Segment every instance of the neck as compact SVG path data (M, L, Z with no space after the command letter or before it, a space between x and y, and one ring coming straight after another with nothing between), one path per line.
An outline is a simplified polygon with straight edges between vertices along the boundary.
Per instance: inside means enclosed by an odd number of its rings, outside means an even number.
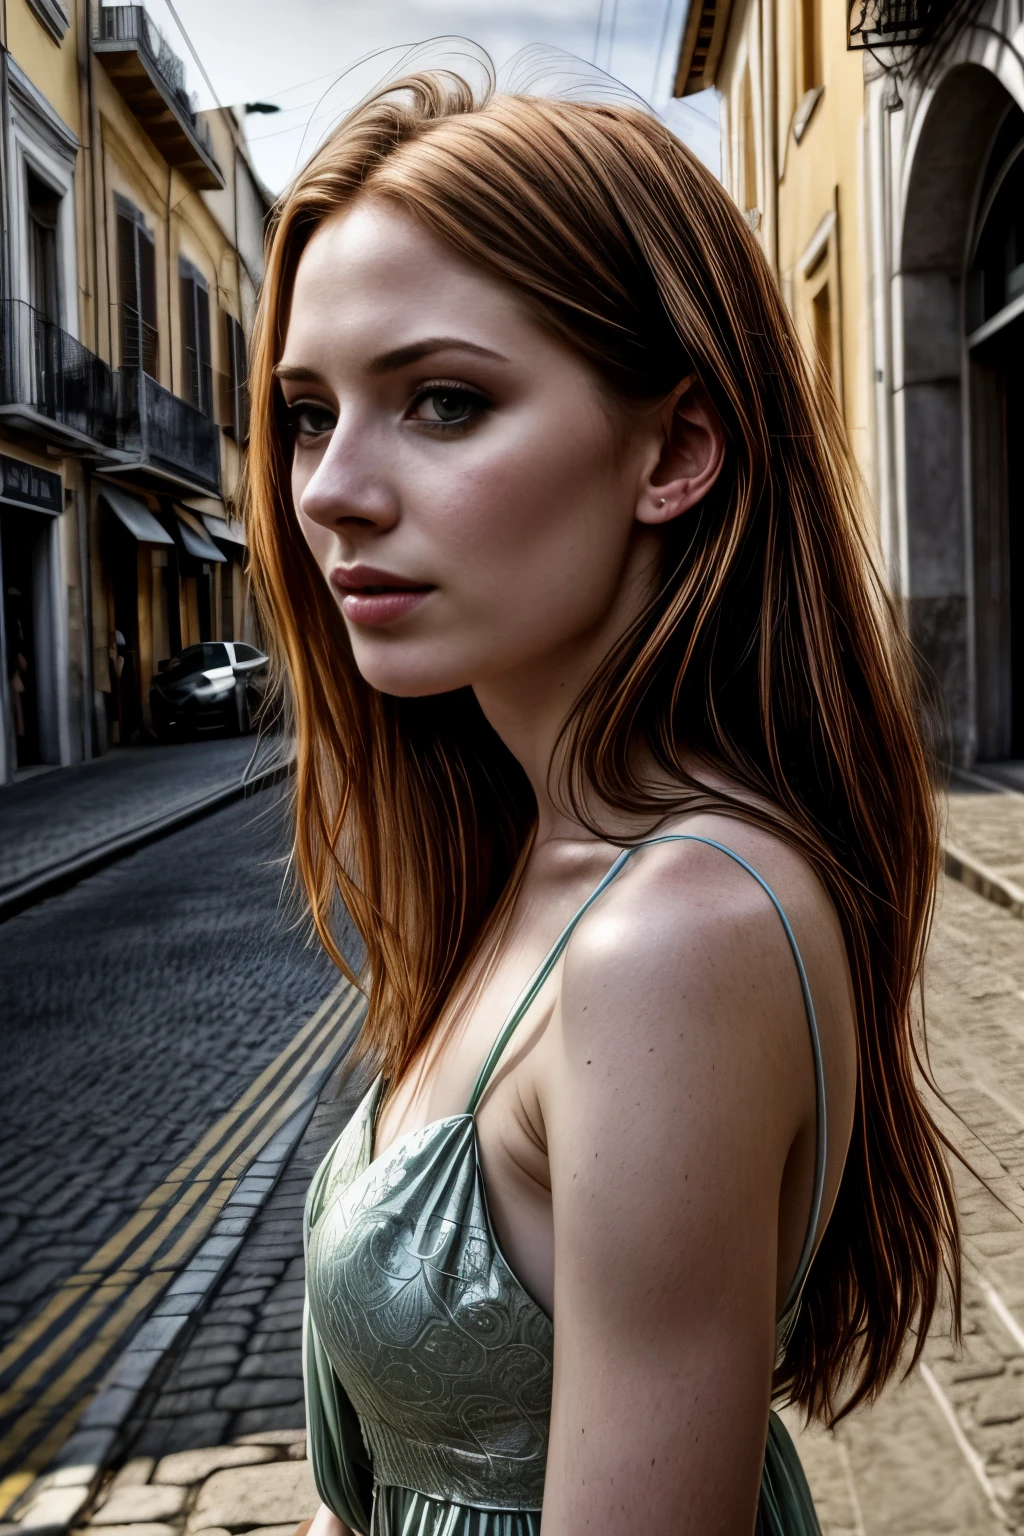
M484 715L526 773L535 794L538 813L537 844L560 838L595 841L595 836L559 801L558 794L565 757L565 743L559 733L583 690L615 642L638 613L650 576L649 571L637 572L637 580L624 582L615 600L599 626L563 645L556 654L549 652L509 672L476 684L473 688ZM622 815L603 805L595 790L588 798L587 811L597 823L607 827L610 836L624 830Z

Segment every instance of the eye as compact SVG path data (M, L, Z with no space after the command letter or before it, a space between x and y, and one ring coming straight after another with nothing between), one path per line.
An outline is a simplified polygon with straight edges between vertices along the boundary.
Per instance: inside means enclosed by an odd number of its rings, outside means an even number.
M451 385L432 385L420 391L413 403L410 419L432 426L451 427L467 426L488 407L488 402L478 393L463 386Z
M320 403L307 401L296 403L287 407L286 415L289 426L294 436L302 438L310 438L319 436L332 431L336 420L334 413Z

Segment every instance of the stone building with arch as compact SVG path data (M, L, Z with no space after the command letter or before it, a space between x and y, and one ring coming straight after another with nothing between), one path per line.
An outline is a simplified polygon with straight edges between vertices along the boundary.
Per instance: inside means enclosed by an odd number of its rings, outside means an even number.
M876 147L868 189L875 255L872 300L880 532L893 585L903 600L909 631L944 698L952 759L958 764L1024 759L1024 28L1020 4L988 3L952 49L930 64L921 84L878 69L866 84L866 132Z
M723 179L757 233L808 350L836 391L869 496L881 557L939 708L938 730L956 765L1024 759L1024 3L1020 0L966 0L970 24L952 28L947 43L927 50L847 47L857 20L914 19L914 0L851 0L848 14L823 0L694 0L679 50L677 95L716 85L722 94ZM938 9L954 13L963 0L951 0Z

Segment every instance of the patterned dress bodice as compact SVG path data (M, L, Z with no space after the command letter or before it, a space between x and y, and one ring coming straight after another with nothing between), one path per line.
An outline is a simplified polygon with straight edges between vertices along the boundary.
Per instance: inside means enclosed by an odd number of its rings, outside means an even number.
M558 959L581 916L631 857L636 848L624 852L563 933L517 1004L483 1067L466 1113L445 1118L401 1138L374 1160L374 1126L383 1083L378 1078L317 1172L306 1203L306 1309L304 1323L304 1366L310 1455L321 1498L361 1536L539 1536L547 1457L553 1371L553 1323L505 1261L489 1218L473 1112L501 1054ZM795 1448L776 1414L770 1415L756 1536L821 1536ZM804 968L789 923L770 887L738 855L712 842L748 870L767 892L779 914L796 960L808 1014L816 1077L819 1141L810 1224L798 1270L776 1333L780 1353L794 1324L814 1242L824 1180L825 1116L820 1044ZM711 841L674 835L649 841Z
M551 1398L553 1335L552 1321L526 1292L502 1256L489 1222L472 1115L444 1119L400 1139L373 1163L369 1159L379 1082L370 1090L336 1148L319 1218L310 1226L307 1278L309 1301L321 1339L359 1419L378 1483L414 1490L433 1498L504 1510L541 1509Z

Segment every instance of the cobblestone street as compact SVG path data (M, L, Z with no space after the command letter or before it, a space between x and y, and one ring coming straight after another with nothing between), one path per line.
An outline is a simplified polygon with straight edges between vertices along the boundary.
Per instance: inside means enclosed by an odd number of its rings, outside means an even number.
M5 789L2 804L2 845L0 849L0 892L137 828L181 811L250 775L272 758L278 745L274 738L258 743L253 736L160 746L127 747L90 762L55 771L42 772Z
M967 1170L956 1168L967 1248L964 1347L957 1351L939 1326L926 1345L923 1368L842 1423L835 1433L803 1429L796 1415L786 1413L815 1493L825 1536L984 1536L1024 1529L1024 930L1020 919L953 880L944 881L927 972L928 1031L932 1068L951 1109L938 1108L944 1126L991 1188L987 1190ZM110 1536L111 1523L134 1527L116 1536L220 1536L221 1530L290 1536L294 1523L312 1513L316 1500L303 1454L300 1343L302 1276L300 1221L303 1190L319 1155L351 1111L360 1088L339 1072L326 1091L301 1147L199 1328L136 1422L125 1468L93 1520L96 1536ZM993 818L1013 812L1024 824L1024 799L986 799L971 793L951 808L961 836L973 849L985 837L993 863L1001 845ZM1014 864L1019 828L1003 826L1002 844ZM207 1462L184 1454L201 1448Z
M292 1044L338 980L333 968L309 945L282 895L284 836L282 792L273 788L179 831L5 923L0 930L0 1041L4 1056L5 1111L0 1131L0 1416L6 1467L36 1468L68 1433L53 1416L68 1413L97 1380L117 1345L193 1251L248 1162L294 1108L317 1061L318 1040L296 1052ZM271 1076L248 1119L234 1113L263 1073ZM205 1156L202 1138L218 1128L225 1155Z
M950 878L943 882L926 976L929 1060L947 1105L936 1108L942 1124L988 1187L962 1166L955 1169L965 1235L965 1340L957 1350L940 1324L927 1342L921 1369L829 1432L805 1428L787 1412L819 1508L824 1536L985 1536L1024 1531L1024 922L1010 911ZM363 1084L341 1061L321 1093L316 1112L211 1298L162 1362L125 1425L115 1466L77 1530L84 1536L289 1536L317 1503L304 1450L300 1334L303 1288L301 1214L305 1191L318 1161L351 1114ZM196 1100L190 1113L209 1118L301 1020L302 1010L330 978L281 925L253 942L260 955L241 971L263 978L237 1001L216 1009L180 1002L172 1030L167 999L141 992L135 1016L154 1019L146 1040L160 1043L162 1065L150 1069L146 1045L120 1039L126 1088L138 1071L145 1102L156 1105L161 1080L177 1082L165 1041L186 1031ZM950 820L961 845L1015 876L1024 814L1024 796L970 789L954 794ZM236 807L160 846L176 849L175 870L200 857L213 859L252 814L252 805ZM171 1159L184 1144L190 1109L172 1095L151 1114L158 1130L145 1143ZM279 874L264 862L246 887L253 907L265 912ZM20 922L28 931L46 910L57 928L75 891ZM75 1125L86 1158L106 1140L91 1124ZM216 1050L217 1028L243 1044L229 1065ZM278 996L293 1000L287 1029L267 1022ZM44 985L33 1006L33 1017L46 1019ZM239 885L225 870L220 902ZM173 988L191 972L178 958ZM189 911L182 889L176 921ZM160 856L158 847L128 862ZM202 928L201 904L190 921ZM114 880L128 864L99 878Z

